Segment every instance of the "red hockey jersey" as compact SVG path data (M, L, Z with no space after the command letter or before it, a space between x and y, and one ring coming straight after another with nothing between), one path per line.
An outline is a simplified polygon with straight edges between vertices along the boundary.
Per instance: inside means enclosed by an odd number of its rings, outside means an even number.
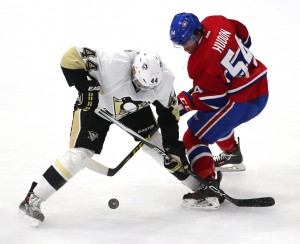
M204 28L204 34L199 44L196 49L190 56L188 63L188 72L189 76L193 81L194 92L192 96L197 109L204 111L214 110L224 106L230 100L236 102L246 102L268 93L267 76L267 69L259 60L255 59L249 49L251 41L247 28L241 23L235 20L228 19L222 16L209 16L202 21Z

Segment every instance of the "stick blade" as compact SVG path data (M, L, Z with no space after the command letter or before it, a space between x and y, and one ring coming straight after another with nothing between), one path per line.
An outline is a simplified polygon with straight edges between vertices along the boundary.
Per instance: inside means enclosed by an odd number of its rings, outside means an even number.
M236 205L236 206L243 207L269 207L275 205L275 201L274 198L270 197L255 198L251 199L234 199L230 197L229 198L231 199L227 199L230 201ZM227 195L226 199L228 197Z
M85 158L85 163L87 168L93 171L97 172L101 174L111 176L109 175L108 174L108 167L107 167L103 165L102 165L96 161L91 158L87 158L86 160Z

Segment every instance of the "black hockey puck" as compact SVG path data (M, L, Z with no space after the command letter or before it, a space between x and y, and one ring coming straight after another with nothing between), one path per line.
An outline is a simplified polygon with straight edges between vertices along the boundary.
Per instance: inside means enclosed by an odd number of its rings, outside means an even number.
M108 204L111 209L115 209L118 208L119 204L119 201L117 199L113 198L109 200Z

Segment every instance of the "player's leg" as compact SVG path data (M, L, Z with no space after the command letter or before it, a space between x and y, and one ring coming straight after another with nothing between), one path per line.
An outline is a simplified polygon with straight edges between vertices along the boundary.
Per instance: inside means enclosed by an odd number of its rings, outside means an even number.
M222 152L218 155L214 157L215 169L224 172L228 172L245 171L246 169L245 165L243 163L243 156L241 150L239 137L238 137L236 142L234 135L234 131L233 131L228 135L219 139L216 143L219 147Z
M153 113L150 106L142 109L134 113L127 116L121 120L121 122L145 138L155 126L157 122L156 121ZM179 177L182 184L186 185L189 189L193 190L197 189L200 183L197 179L191 176L186 177ZM164 165L164 159L162 156L146 145L145 144L142 148L144 152L148 154L152 158L160 165ZM151 137L150 142L159 148L163 150L162 141L162 134L158 131ZM178 180L178 175L175 173L173 173L167 168L170 173L172 173ZM172 167L172 164L167 166Z
M224 119L227 121L230 121L230 124L225 122L224 124L227 129L232 129L228 134L218 139L216 143L222 151L218 156L214 156L216 170L220 170L224 172L228 172L243 171L246 169L243 163L243 158L240 143L240 139L235 140L234 134L233 130L240 125L249 121L257 116L264 108L266 104L268 99L268 95L263 96L245 103L235 103L231 111L226 114Z
M20 204L19 209L28 215L40 221L44 221L44 215L42 214L40 206L42 201L46 201L51 196L55 193L75 175L85 167L85 159L93 156L95 153L100 154L108 130L111 123L103 119L91 111L84 111L78 108L74 113L70 141L70 149L63 155L57 158L53 164L48 168L37 183L33 182L31 187L24 201Z
M186 145L187 155L190 162L192 171L202 178L207 180L212 185L219 188L221 179L217 179L215 178L213 157L207 143L200 139L195 136L189 128L185 133L183 139ZM219 208L220 204L219 198L218 196L204 185L200 184L196 190L192 193L185 194L183 197L183 206L189 208L196 208L208 210L217 209Z
M191 164L191 169L199 176L210 182L217 187L219 187L220 179L216 179L214 171L215 171L213 157L208 145L213 143L220 138L232 131L228 127L226 123L231 123L225 119L227 113L231 110L235 103L229 102L227 106L218 111L203 112L199 111L188 120L188 126L189 128L184 135L183 139L185 143L189 160ZM184 205L197 208L206 209L217 209L222 201L208 189L201 184L198 190L193 193L187 194L184 197Z

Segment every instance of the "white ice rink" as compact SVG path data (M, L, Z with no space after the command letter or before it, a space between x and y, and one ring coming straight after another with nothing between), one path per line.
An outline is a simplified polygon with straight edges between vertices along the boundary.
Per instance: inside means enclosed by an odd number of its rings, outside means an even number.
M88 1L70 0L61 1L12 0L1 2L0 13L1 46L0 71L0 149L0 244L84 244L88 243L119 244L215 244L300 244L300 102L299 58L300 40L300 0L227 0L201 1L161 0L141 1L109 0L105 1L93 0ZM106 177L85 169L41 206L47 219L39 228L32 228L18 216L18 206L26 194L33 180L38 180L44 172L68 147L73 105L77 95L75 88L69 88L60 69L60 58L68 48L75 45L101 49L140 49L159 52L163 60L176 76L175 87L177 92L190 89L191 83L186 74L187 53L173 47L168 35L170 23L174 15L180 12L194 12L200 20L209 15L219 14L242 21L249 29L253 44L251 49L255 56L268 66L270 97L268 105L259 117L236 129L236 135L241 138L241 147L247 169L244 173L224 173L222 188L230 195L237 198L273 196L277 204L269 208L239 208L226 201L218 211L207 212L181 209L181 196L189 191L176 179L143 152L138 152L119 173L112 177ZM111 167L115 167L136 144L130 136L113 125L101 155L94 158ZM107 202L114 197L119 199L120 207L114 211L109 208ZM187 118L183 117L180 123L181 137L187 127L185 122ZM217 148L212 147L214 154L219 152Z

